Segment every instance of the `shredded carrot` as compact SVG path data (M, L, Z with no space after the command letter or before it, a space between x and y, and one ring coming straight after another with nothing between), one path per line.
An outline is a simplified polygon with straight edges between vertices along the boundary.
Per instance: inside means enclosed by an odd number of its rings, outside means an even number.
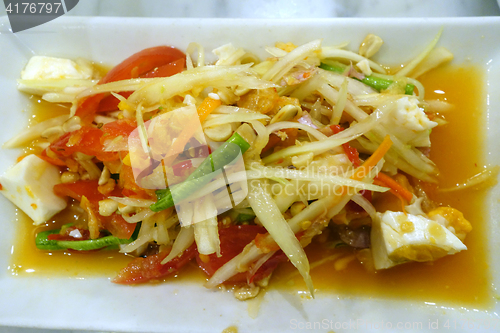
M209 114L213 112L215 109L221 105L221 101L208 97L203 100L203 101L200 105L197 110L199 116L200 122L203 122Z
M413 198L413 194L397 182L392 178L383 173L379 173L375 178L377 180L386 185L383 185L390 188L392 193L398 196L399 196L408 202L410 202Z
M392 145L392 142L388 134L384 139L380 145L370 157L359 167L351 178L351 179L356 180L361 180L366 177L372 168L376 166L379 161L383 158Z
M405 206L408 204L408 201L404 198L398 193L391 188L385 183L376 178L375 177L373 184L376 185L384 187L389 187L392 194L398 198L401 204L401 211L402 211L406 214Z

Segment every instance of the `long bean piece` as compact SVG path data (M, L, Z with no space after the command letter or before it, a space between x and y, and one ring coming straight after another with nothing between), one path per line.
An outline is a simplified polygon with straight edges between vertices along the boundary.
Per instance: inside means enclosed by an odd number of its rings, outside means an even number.
M126 244L132 242L134 239L134 235L129 239L121 239L114 236L107 236L96 239L86 240L77 240L73 241L61 240L48 240L49 235L59 233L61 229L56 229L54 230L49 230L38 233L35 242L37 248L43 250L65 250L70 249L80 251L86 251L107 248L109 249L114 248L121 244Z
M200 165L185 181L170 188L156 191L157 198L157 202L149 207L152 211L157 212L172 207L175 203L188 197L197 190L201 189L204 186L213 178L211 174L217 170L221 169L226 165L230 163L237 157L240 152L243 153L250 148L250 144L237 133L234 133L225 143L209 155Z
M356 78L353 78L362 82L371 87L379 91L387 89L394 81L374 76L369 75L364 77L364 78L360 80ZM340 64L336 66L331 64L320 63L322 64L319 67L323 69L341 74L346 70ZM413 93L415 86L412 84L407 84L405 87L405 94L409 95L413 95Z

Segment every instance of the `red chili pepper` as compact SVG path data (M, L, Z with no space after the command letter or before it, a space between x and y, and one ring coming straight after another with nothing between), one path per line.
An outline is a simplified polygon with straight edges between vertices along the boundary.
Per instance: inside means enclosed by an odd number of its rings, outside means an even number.
M348 158L351 162L356 168L360 166L361 164L359 157L359 153L356 148L351 147L348 142L343 144L344 151ZM334 134L336 134L344 130L340 125L331 125L330 127L332 130Z

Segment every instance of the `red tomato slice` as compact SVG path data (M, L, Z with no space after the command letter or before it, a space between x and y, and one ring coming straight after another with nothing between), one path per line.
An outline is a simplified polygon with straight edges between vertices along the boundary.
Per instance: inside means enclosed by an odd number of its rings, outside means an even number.
M119 187L123 189L122 194L127 197L145 199L151 199L156 200L156 196L154 190L146 190L140 187L136 182L134 176L133 171L131 167L124 164L121 169L119 179Z
M106 197L98 191L98 180L91 180L85 181L81 180L73 183L65 183L54 185L54 192L55 194L63 197L68 196L76 200L81 201L82 196L85 196L92 204L92 205L97 207L100 200L106 199ZM122 239L129 239L132 235L135 229L136 225L135 223L127 223L121 216L115 213L108 217L98 215L104 229L108 230L112 235ZM120 196L120 190L117 186L110 196Z
M181 72L184 70L185 62L185 58L180 58L170 63L156 68L140 76L142 78L168 77ZM97 112L106 112L119 110L118 109L119 100L113 95L108 95L101 100L98 106ZM119 94L125 98L128 98L133 92L123 92Z
M76 182L70 183L66 183L56 184L54 187L54 193L59 196L63 197L68 196L76 200L81 201L82 196L84 196L91 202L97 202L106 198L105 196L98 191L98 180L81 180Z
M181 58L185 58L184 53L174 47L164 46L159 46L146 49L136 53L125 60L111 70L100 80L98 84L102 84L127 79L135 78L168 64ZM76 115L80 117L84 123L91 123L100 103L107 94L98 94L82 100L76 111Z
M360 212L360 213L365 211L363 208L353 201L352 200L347 203L346 208L354 212ZM372 200L372 192L368 190L361 190L359 193L366 199L371 202Z
M101 100L98 106L98 108L97 112L107 112L114 111L118 110L118 105L120 101L114 96L112 95L108 95ZM124 98L128 98L133 92L122 92L118 94L124 97Z
M66 163L60 159L47 156L47 151L45 150L44 149L40 155L37 155L42 159L54 165L61 166L66 166Z
M128 266L121 270L118 275L113 281L114 283L121 284L135 284L142 283L167 277L167 276L177 272L197 255L196 244L193 244L180 255L162 266L161 262L168 254L168 252L164 252L144 258L137 258L130 262Z
M134 54L109 71L105 77L100 80L100 84L133 78L136 78L159 67L163 66L179 59L185 59L185 54L176 48L169 46L159 46L157 47L148 48Z
M88 155L93 156L102 161L111 161L119 159L118 153L114 152L105 152L103 143L108 140L111 140L119 136L127 138L136 127L135 121L125 119L105 124L101 129L90 126L85 126L78 130L64 135L60 137L50 145L50 149L56 154L60 156L70 156L77 151ZM55 163L58 160L52 159ZM45 152L41 156L46 156ZM59 166L60 164L53 163Z
M89 126L85 126L78 130L65 134L57 139L50 145L50 149L56 154L60 156L70 156L77 151L97 158L102 161L111 161L119 158L118 153L114 152L105 152L104 147L100 140L103 134L102 130Z
M203 260L197 254L196 259L199 266L208 276L212 276L218 269L241 252L245 246L253 240L259 233L261 234L266 232L265 228L254 225L241 225L237 226L232 226L219 230L220 247L221 251L221 255L219 258L215 253L207 256L203 256ZM238 274L229 281L232 282L242 282L247 280L245 274Z
M185 66L185 58L183 55L183 57L169 63L165 65L155 68L152 70L144 74L140 75L141 78L167 77L177 74L183 71Z
M108 230L112 235L118 238L123 239L129 239L134 232L137 223L129 223L125 221L121 215L114 213L109 217L103 217L102 222L104 229Z
M94 118L95 113L96 113L98 108L101 101L107 94L103 94L99 94L88 97L83 99L78 102L79 103L77 109L75 113L76 116L80 117L82 124L91 124Z
M111 140L119 136L126 138L130 135L131 132L137 128L137 124L135 120L127 119L123 119L105 124L101 129L103 134L100 140L102 144L106 141Z

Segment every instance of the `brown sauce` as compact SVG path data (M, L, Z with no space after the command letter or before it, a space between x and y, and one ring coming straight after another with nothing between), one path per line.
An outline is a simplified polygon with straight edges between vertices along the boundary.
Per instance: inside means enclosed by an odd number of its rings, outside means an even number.
M475 228L466 238L467 251L440 259L433 263L414 263L401 265L385 271L369 272L356 260L349 261L344 269L338 271L335 267L336 260L331 260L314 268L316 261L329 257L346 258L354 252L345 248L325 249L321 244L313 243L306 249L312 266L311 274L318 294L361 295L367 297L389 297L414 300L440 304L456 304L478 308L488 307L492 301L490 280L484 239L486 235L484 222L487 217L483 203L485 191L465 190L446 194L440 193L432 186L426 186L431 198L441 204L459 208ZM431 137L432 142L431 159L435 161L441 171L439 178L441 187L450 187L481 171L483 164L483 138L481 129L485 120L482 111L484 105L483 72L475 66L464 67L447 66L422 76L421 81L426 89L426 99L441 99L457 106L443 117L450 123L433 130ZM44 227L36 229L22 213L18 221L19 227L12 256L10 269L14 275L41 275L48 276L59 275L80 278L94 276L112 277L130 261L130 257L111 251L92 252L88 254L56 252L52 253L37 250L34 244L34 236L39 230L55 228L57 224L67 223L68 217L62 213ZM271 280L271 288L305 291L305 287L300 276L289 263L278 268ZM201 284L205 277L193 262L180 272L180 280L193 280ZM40 121L64 110L54 111L43 103L36 103L35 120ZM389 194L387 199L395 203ZM167 279L176 279L177 275Z

